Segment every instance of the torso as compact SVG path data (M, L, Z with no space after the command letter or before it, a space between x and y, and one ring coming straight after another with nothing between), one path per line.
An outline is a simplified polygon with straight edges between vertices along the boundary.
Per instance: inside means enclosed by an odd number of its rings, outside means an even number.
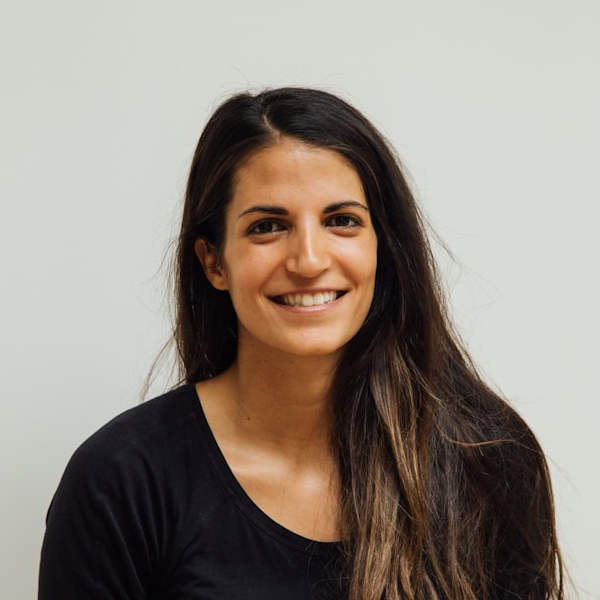
M295 533L313 540L326 542L339 541L341 537L340 526L340 497L337 471L331 461L324 462L322 466L315 466L300 473L291 471L278 457L259 452L252 445L237 438L231 420L222 408L224 404L221 400L218 387L207 380L194 384L207 420L221 451L234 475L250 499L267 515L276 522Z

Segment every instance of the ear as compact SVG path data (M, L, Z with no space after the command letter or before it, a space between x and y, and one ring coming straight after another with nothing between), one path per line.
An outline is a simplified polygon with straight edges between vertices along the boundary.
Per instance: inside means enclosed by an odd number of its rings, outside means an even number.
M194 243L194 251L203 268L205 274L207 278L214 287L219 290L227 290L228 286L226 276L222 267L219 263L217 252L215 247L203 237L198 237Z

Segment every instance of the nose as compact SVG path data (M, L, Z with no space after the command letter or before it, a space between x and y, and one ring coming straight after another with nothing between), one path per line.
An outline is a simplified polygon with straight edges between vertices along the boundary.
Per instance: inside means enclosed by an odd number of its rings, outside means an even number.
M299 228L290 236L289 241L288 255L286 259L286 269L291 273L307 278L313 278L319 275L331 265L331 258L327 247L326 236L326 232L323 232L320 225L306 224Z

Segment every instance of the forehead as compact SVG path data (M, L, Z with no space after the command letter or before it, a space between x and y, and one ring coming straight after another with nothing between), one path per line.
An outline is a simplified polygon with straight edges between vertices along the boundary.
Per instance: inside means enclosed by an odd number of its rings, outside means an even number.
M350 161L341 154L331 149L313 146L292 138L285 137L275 144L254 152L237 168L233 181L232 203L238 206L256 200L258 195L263 200L279 201L292 200L297 196L309 194L314 198L322 197L323 201L334 200L341 196L348 196L364 200L365 198L360 178Z

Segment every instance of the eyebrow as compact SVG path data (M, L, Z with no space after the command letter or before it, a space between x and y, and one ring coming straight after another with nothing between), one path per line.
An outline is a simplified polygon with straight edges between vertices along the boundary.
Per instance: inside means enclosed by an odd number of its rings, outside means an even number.
M239 214L238 219L247 214L257 212L278 215L288 215L289 211L283 207L272 205L255 205L245 210ZM326 206L323 210L323 214L328 214L347 207L360 207L368 212L368 208L362 204L356 201L343 201Z

